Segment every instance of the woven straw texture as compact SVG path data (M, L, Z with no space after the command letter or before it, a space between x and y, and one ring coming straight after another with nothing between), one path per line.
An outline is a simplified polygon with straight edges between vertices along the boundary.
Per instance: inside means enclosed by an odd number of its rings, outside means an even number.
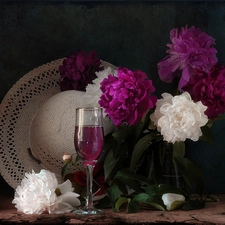
M63 165L62 155L65 151L71 154L75 153L73 145L73 136L75 107L82 107L82 97L83 93L76 91L72 91L60 92L58 83L60 79L58 68L62 63L63 59L58 59L34 69L25 75L18 81L14 85L5 96L0 106L0 119L1 123L0 130L0 149L1 159L0 170L1 174L5 180L11 187L16 188L21 182L24 176L25 172L30 172L33 170L37 172L44 168L49 170L55 173L60 183L61 181L60 171ZM103 66L115 66L102 61ZM75 167L71 170L75 171Z

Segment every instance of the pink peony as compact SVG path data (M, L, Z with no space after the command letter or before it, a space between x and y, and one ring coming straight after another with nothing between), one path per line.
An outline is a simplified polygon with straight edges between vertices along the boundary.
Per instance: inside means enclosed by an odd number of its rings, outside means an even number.
M214 119L215 118L220 114L221 114L225 113L225 66L220 66L217 64L213 66L209 72L206 72L200 69L193 69L194 75L190 78L189 82L183 89L189 92L195 102L200 101L206 106L208 107L205 113L210 119Z
M195 68L199 68L206 72L217 62L216 53L217 53L216 49L212 47L215 43L214 39L199 29L193 26L190 28L186 27L181 29L179 34L177 27L170 32L170 37L172 44L168 44L169 50L167 50L168 55L162 60L158 63L158 72L161 80L170 84L176 76L180 77L179 84L179 90L182 90L183 86L187 84Z
M143 72L139 70L135 71L132 71L126 68L118 68L118 77L111 74L101 82L101 86L100 88L103 94L100 98L99 103L101 107L105 108L105 113L111 118L115 125L119 125L126 122L130 125L134 125L138 123L145 114L147 109L153 108L156 105L157 97L150 94L156 90L152 84L152 81L148 79L147 75Z
M72 53L65 59L64 59L63 63L64 64L59 66L59 71L61 75L61 80L59 84L61 89L61 91L72 90L76 90L85 91L87 85L92 83L93 79L97 78L95 72L98 72L102 70L100 59L99 59L94 51L91 51L87 56L84 51L79 51L76 56Z

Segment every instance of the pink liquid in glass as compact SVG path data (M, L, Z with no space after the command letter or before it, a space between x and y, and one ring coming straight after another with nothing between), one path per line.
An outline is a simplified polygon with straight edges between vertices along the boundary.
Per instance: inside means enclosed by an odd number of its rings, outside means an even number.
M76 150L79 156L86 161L96 161L100 155L101 154L104 142L103 127L97 126L76 126L75 129L74 142Z

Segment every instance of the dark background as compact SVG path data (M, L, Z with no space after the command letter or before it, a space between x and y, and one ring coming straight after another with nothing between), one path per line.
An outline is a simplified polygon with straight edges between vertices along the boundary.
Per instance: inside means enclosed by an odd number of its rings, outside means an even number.
M133 70L139 69L147 73L154 82L158 95L166 91L168 86L158 82L157 62L166 56L166 45L169 41L169 33L171 29L188 25L198 27L215 38L219 61L225 64L225 1L219 1L0 1L0 102L15 82L31 70L46 63L66 56L72 52L82 49L88 51L95 50L101 59L109 62L117 66L127 67ZM199 142L194 144L190 143L187 150L188 156L199 165L205 175L205 192L216 193L225 193L225 122L218 122L213 130L216 139L214 146ZM2 177L0 183L2 187L9 188Z

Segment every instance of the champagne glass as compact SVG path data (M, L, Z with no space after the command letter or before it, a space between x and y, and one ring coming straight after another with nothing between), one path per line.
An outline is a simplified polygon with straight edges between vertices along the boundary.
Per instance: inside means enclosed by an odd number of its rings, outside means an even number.
M93 170L96 163L102 151L104 142L103 121L103 109L95 107L89 107L85 108L76 108L76 119L74 139L74 143L77 154L83 159L84 166L86 169L87 194L86 203L84 208L74 211L75 214L84 215L93 215L97 214L104 213L104 211L94 207L93 202L92 186L93 182Z

